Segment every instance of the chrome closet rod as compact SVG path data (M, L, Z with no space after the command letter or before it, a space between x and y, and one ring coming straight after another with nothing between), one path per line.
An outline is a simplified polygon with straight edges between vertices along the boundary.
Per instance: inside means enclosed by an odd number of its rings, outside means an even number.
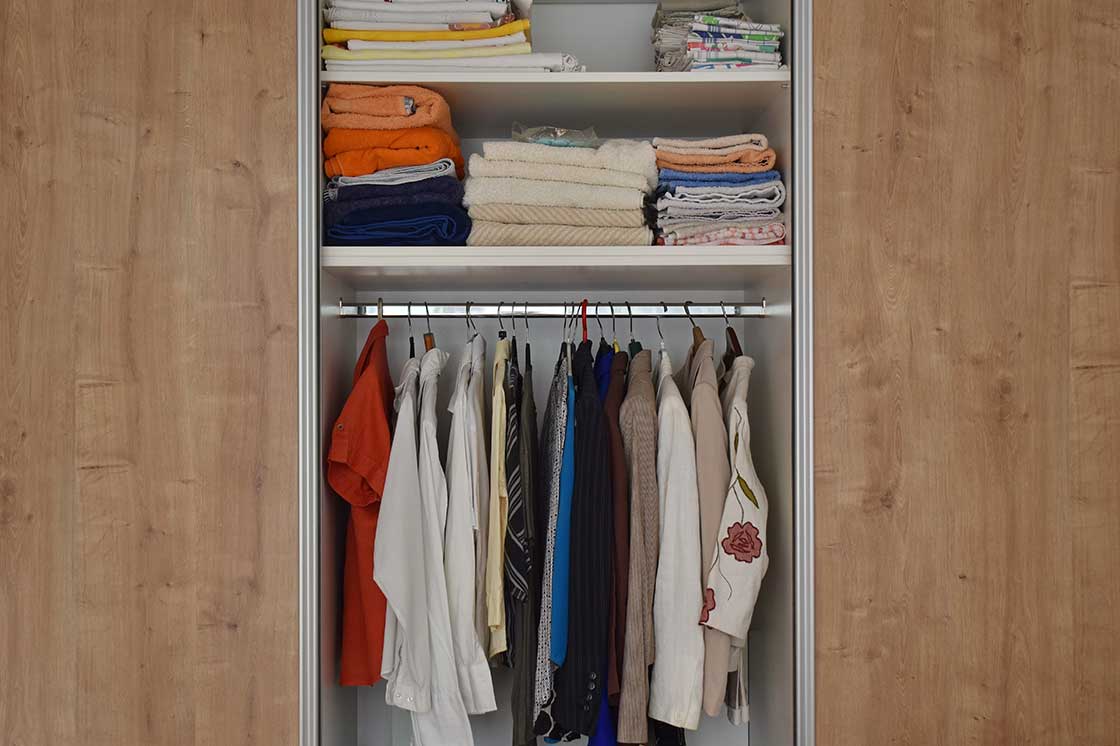
M695 304L689 301L672 304L652 304L647 301L637 304L613 301L587 302L587 317L612 317L611 303L615 319L688 317L697 318L724 318L764 317L768 315L765 297L757 304L706 302ZM411 315L414 319L431 318L465 318L468 314L468 305L464 302L455 304L414 302L410 304L397 302L345 303L339 299L339 317L407 317ZM515 302L489 303L469 303L469 317L474 318L521 317L561 319L580 312L581 304L569 302L527 303Z

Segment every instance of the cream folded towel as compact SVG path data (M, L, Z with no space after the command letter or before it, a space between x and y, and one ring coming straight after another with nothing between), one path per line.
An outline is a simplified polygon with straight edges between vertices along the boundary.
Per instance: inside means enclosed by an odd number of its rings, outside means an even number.
M641 190L610 186L579 184L518 178L492 177L481 176L466 179L464 205L498 203L605 209L640 209L644 201L644 194Z
M469 206L468 212L472 220L476 220L525 225L542 224L553 224L588 227L592 226L613 227L643 227L646 223L645 212L639 209L629 210L619 210L492 203Z
M698 152L706 153L712 150L737 146L747 146L751 149L758 150L766 150L769 146L768 139L763 134L741 134L714 138L694 139L654 138L652 146L674 152L688 152L692 149L704 149Z
M517 161L495 160L474 154L469 158L468 175L476 176L510 177L584 184L622 187L641 190L647 192L651 190L644 176L636 173L611 169Z
M655 153L649 141L621 140L606 140L598 148L559 147L540 144L511 141L489 141L483 143L483 153L489 160L519 161L609 169L634 173L642 175L652 189L656 187L658 176Z
M473 246L606 246L651 245L652 233L647 227L585 227L547 224L531 225L508 224L487 221L474 221L466 244Z

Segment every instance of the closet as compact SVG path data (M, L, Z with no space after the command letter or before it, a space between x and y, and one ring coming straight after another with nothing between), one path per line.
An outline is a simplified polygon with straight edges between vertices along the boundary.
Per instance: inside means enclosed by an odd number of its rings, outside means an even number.
M748 397L754 461L769 498L770 561L749 635L750 723L733 727L725 717L702 718L700 730L686 734L692 746L786 746L812 743L811 317L810 126L809 0L744 0L747 13L787 29L783 48L788 70L655 73L649 33L655 3L535 2L532 9L534 48L572 52L588 69L583 73L423 72L320 72L320 18L318 0L299 0L300 187L301 711L301 746L372 746L408 744L412 734L408 712L385 706L384 687L339 687L340 605L347 507L324 481L324 456L332 426L349 392L354 364L381 307L390 307L388 353L394 382L408 356L409 319L395 314L406 307L420 355L426 331L451 358L440 379L440 442L446 450L447 406L458 361L471 330L457 310L469 302L476 311L472 320L492 352L500 326L532 342L537 407L543 409L563 332L561 319L531 315L526 326L523 310L589 301L588 336L626 343L632 336L655 351L662 338L676 368L684 364L693 337L682 307L739 309L744 315L710 313L693 319L723 354L724 325L730 324L755 362ZM787 244L764 246L526 247L331 247L321 241L319 213L323 182L320 151L319 102L324 83L338 82L409 83L435 89L448 100L465 155L480 151L483 140L509 138L512 122L595 128L601 138L701 137L764 131L776 151L787 188ZM510 742L510 670L494 670L498 711L470 719L478 746L504 746ZM627 314L626 302L635 310L671 306L661 318Z

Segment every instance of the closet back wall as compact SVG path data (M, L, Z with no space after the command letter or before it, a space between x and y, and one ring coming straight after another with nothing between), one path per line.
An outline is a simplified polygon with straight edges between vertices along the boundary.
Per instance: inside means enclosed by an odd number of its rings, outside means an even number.
M115 0L3 0L0 17L0 497L0 743L25 746L250 744L289 745L297 743L296 257L295 4L262 0L166 0L154 4Z

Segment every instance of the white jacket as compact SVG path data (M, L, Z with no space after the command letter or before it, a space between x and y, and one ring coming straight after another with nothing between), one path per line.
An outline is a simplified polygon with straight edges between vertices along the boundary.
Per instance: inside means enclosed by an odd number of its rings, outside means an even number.
M482 384L485 342L478 334L465 346L449 408L452 417L449 435L446 474L448 490L448 505L444 539L444 563L457 671L461 694L469 715L495 711L496 705L490 669L477 629L475 615L476 589L476 519L477 493L486 489L485 446L480 438L482 427L474 421L476 416L471 387L475 377Z
M660 509L660 546L654 596L654 626L655 656L650 687L649 716L666 723L689 729L698 728L701 706L704 648L702 628L696 621L702 607L698 493L694 443L689 413L674 379L669 355L662 349L659 364L657 386L658 420L657 469Z
M749 720L746 697L747 670L746 639L762 581L769 564L767 529L768 499L754 467L750 451L750 430L747 413L747 394L750 374L755 362L749 356L736 357L726 377L721 395L721 402L728 433L732 473L721 521L718 541L707 580L705 625L729 634L732 638L733 658L738 657L734 680L729 681L728 716L734 724Z

